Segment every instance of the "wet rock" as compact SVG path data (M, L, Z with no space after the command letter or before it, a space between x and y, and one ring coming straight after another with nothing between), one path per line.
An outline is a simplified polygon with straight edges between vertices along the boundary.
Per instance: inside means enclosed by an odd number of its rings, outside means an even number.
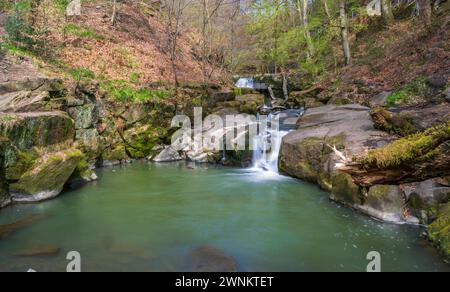
M130 158L127 153L126 150L125 145L121 144L116 144L110 147L111 148L104 149L101 155L102 161L102 165L105 166L110 166L119 165L127 162Z
M429 238L441 251L446 257L449 262L450 260L450 202L440 207L437 219L428 227L428 232Z
M64 185L72 174L81 160L84 158L83 154L78 149L69 149L62 151L48 154L38 159L32 168L30 169L22 175L18 182L10 184L10 191L13 201L18 202L34 202L49 199L55 197L60 194Z
M46 218L46 216L37 214L34 214L21 219L13 223L8 224L4 225L0 225L0 239L3 239L9 236L16 231L22 228L26 227Z
M437 217L440 207L444 204L450 201L450 187L444 182L444 178L437 178L435 179L431 179L421 182L406 184L402 185L402 188L408 201L409 209L414 216L420 218L421 222L425 224L430 224Z
M358 209L371 216L387 222L395 223L399 223L404 222L403 211L404 213L404 207L402 199L402 192L399 186L395 185L377 185L371 187L365 200L363 205L359 206L358 205Z
M183 158L178 151L177 151L170 146L168 146L163 150L155 157L152 160L156 162L167 162L183 160Z
M193 251L191 255L192 261L192 272L237 272L237 264L235 260L230 256L226 254L221 250L211 246L201 246Z
M15 256L22 257L45 257L56 256L60 253L61 249L59 247L53 246L49 245L51 246L34 246L19 252L15 254Z

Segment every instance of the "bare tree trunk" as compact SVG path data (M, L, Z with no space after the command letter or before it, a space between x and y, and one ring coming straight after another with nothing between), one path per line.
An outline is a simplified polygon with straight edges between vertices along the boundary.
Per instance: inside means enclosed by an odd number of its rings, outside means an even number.
M332 23L332 19L329 9L328 5L326 0L322 0L324 12L328 22L328 24L331 24Z
M288 100L289 99L288 88L288 82L287 73L285 72L283 72L283 83L282 87L285 100Z
M111 18L111 23L114 27L116 21L117 7L117 0L113 0L113 10Z
M346 8L346 1L344 0L339 0L340 24L341 22L341 34L342 44L345 60L345 65L349 65L351 62L351 54L349 40L348 22Z
M430 0L417 0L417 8L420 16L427 27L430 27L432 23L432 10Z
M308 15L308 0L297 0L297 8L300 16L300 20L302 24L305 31L305 38L307 43L308 51L308 57L311 58L314 56L314 47L311 36L308 26L309 26Z
M392 11L392 5L391 0L381 0L381 6L382 14L384 22L387 26L391 26L394 22L394 15Z
M269 94L272 100L275 100L276 99L275 95L271 86L268 87Z

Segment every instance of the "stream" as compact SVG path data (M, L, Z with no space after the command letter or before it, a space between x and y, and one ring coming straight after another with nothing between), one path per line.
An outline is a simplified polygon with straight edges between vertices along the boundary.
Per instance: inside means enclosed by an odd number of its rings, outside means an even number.
M0 240L0 271L26 271L31 268L37 271L65 271L67 263L66 256L69 251L80 252L82 271L195 271L192 254L197 248L206 246L219 250L234 260L238 271L365 271L368 263L366 256L369 251L378 251L382 256L381 271L450 271L449 267L444 263L434 248L419 235L425 230L413 226L384 224L330 202L327 194L314 185L257 168L244 169L203 166L182 162L161 164L142 162L136 162L128 166L98 169L99 180L77 190L66 192L56 199L36 204L11 206L0 211L0 225L10 223L34 214L45 215L42 219L21 228ZM48 254L41 253L45 249L54 251Z

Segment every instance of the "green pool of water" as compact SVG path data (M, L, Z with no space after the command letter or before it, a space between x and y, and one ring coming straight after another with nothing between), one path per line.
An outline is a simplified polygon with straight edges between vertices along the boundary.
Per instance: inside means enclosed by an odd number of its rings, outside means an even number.
M30 268L39 271L66 271L66 254L70 251L78 251L81 255L82 271L192 271L192 251L203 246L214 247L235 260L239 271L365 271L368 263L366 256L369 251L378 251L381 255L381 267L383 271L450 271L449 266L444 263L435 250L420 235L424 230L418 227L384 224L330 202L326 193L315 186L298 180L267 173L250 170L208 167L189 167L185 163L173 164L136 163L125 167L98 169L99 180L75 191L66 192L56 199L38 204L13 206L0 210L0 224L7 224L34 214L42 214L44 218L20 229L0 240L0 271L26 271ZM37 256L23 255L49 246L59 249L59 253Z

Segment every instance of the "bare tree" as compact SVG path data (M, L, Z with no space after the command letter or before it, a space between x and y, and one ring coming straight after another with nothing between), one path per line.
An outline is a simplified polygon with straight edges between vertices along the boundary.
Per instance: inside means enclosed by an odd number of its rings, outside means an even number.
M339 0L339 10L340 18L341 38L342 44L345 60L345 64L348 65L351 63L351 54L349 40L348 20L347 16L346 5L346 0Z
M297 8L300 18L300 20L304 29L305 33L304 33L307 44L308 50L308 58L312 58L314 55L314 46L312 41L311 34L309 29L308 12L308 0L297 0Z
M391 0L381 0L381 7L383 19L385 24L388 26L392 25L394 21L394 15L392 9L392 5Z
M112 0L112 9L113 9L111 17L111 25L113 25L114 26L116 21L117 13L117 0Z
M431 4L430 0L417 0L416 2L417 6L417 10L420 16L427 27L430 27L432 22L432 11Z
M165 24L167 39L167 43L169 51L173 77L174 81L175 91L177 92L180 83L179 82L177 68L176 64L177 58L177 52L178 38L180 34L182 25L182 20L183 14L186 8L191 4L192 0L165 0L163 2L162 9L165 14Z

